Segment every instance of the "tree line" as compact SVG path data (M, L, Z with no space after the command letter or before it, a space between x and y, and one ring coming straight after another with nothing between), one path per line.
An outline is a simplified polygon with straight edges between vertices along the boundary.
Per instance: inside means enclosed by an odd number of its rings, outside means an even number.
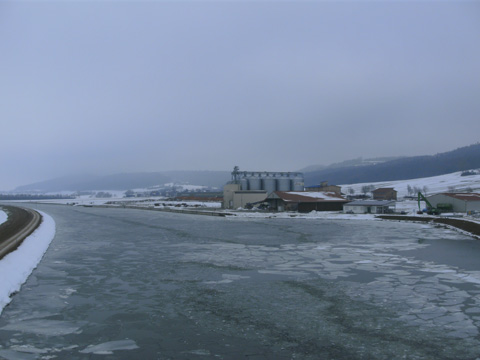
M75 199L75 197L74 196L64 195L49 195L27 194L0 194L0 200L45 200L66 199Z

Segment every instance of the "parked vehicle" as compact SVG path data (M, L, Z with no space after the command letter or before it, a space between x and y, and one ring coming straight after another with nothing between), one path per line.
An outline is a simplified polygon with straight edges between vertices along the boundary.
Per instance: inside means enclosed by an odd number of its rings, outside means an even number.
M426 213L430 215L438 215L440 214L440 210L439 210L431 205L431 204L425 197L421 192L418 192L418 204L419 210L417 213L419 214ZM422 209L421 206L421 201L424 201L426 205L426 208Z

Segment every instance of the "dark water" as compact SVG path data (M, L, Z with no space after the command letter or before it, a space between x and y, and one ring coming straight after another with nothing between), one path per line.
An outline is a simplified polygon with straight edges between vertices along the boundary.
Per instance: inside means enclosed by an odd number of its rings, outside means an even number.
M413 224L370 221L333 221L305 219L250 219L218 218L123 209L104 209L41 205L41 210L50 214L56 221L57 234L41 263L0 317L0 358L11 359L475 359L480 356L480 242L448 230Z

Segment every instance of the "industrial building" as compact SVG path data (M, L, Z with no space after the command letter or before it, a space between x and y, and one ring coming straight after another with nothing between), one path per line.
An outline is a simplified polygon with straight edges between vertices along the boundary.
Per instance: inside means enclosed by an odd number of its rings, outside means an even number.
M328 185L328 181L323 181L318 185L310 186L305 188L306 191L311 192L333 192L339 195L341 195L341 187L336 185Z
M343 208L344 213L365 214L378 214L391 213L395 211L395 205L396 205L395 201L383 200L363 200L361 201L354 201L344 205Z
M393 188L379 188L372 191L373 199L376 200L397 200L397 191Z
M241 171L235 165L232 175L232 180L224 186L224 194L223 207L229 209L244 208L248 204L260 202L266 199L268 195L276 191L304 191L304 177L302 173L296 172L277 172Z
M341 211L344 205L348 200L333 192L328 193L326 192L288 192L276 191L268 195L266 201L269 205L270 209L277 211L296 211L300 212L323 211Z
M480 193L441 193L433 195L427 197L427 199L431 204L435 208L441 208L451 204L452 212L459 212L468 213L474 211L480 211Z
M253 190L249 191L241 190L241 184L228 184L224 186L223 199L223 208L228 209L232 209L245 208L249 204L260 202L266 199L267 195L267 192L263 190Z

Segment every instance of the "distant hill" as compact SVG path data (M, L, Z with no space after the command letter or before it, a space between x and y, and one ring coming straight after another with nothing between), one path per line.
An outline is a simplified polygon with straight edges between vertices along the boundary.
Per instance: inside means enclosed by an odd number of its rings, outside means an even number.
M306 186L316 185L323 181L327 181L331 184L351 184L413 179L436 176L466 170L480 168L480 143L450 151L430 156L424 156L393 158L353 159L331 165L327 167L316 165L303 169ZM231 171L168 171L166 172L146 172L117 174L105 176L97 176L87 175L63 177L17 187L13 192L39 192L44 193L48 192L102 190L124 190L140 188L145 188L168 183L185 183L210 187L222 188L225 183L230 180Z
M411 179L441 175L466 170L480 168L480 143L452 150L451 151L430 156L405 157L372 165L356 166L347 166L338 168L332 167L317 171L305 172L305 186L311 186L319 183L322 181L327 181L331 184L350 184Z
M369 158L365 159L361 157L349 160L346 160L338 163L334 163L327 166L323 165L311 165L297 171L304 173L319 171L326 170L324 169L343 168L353 166L364 166L376 164L403 158L398 156L396 157L383 157Z
M222 187L230 178L230 172L224 171L168 171L166 172L149 172L127 173L104 176L95 176L87 175L63 177L35 183L17 187L13 192L50 192L73 191L102 190L125 190L139 188L145 188L168 183L187 183L195 185L201 185L209 187Z

